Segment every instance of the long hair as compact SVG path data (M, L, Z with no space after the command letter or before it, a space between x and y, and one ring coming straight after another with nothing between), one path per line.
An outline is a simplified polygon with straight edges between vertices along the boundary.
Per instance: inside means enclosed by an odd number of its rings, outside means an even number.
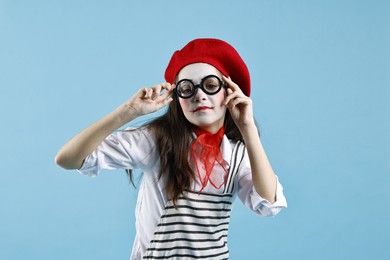
M158 178L167 176L166 190L169 199L173 201L174 205L178 198L185 190L189 190L193 181L195 180L195 174L189 163L189 148L193 141L193 126L185 117L179 102L178 96L174 92L172 95L173 101L169 104L167 112L161 116L156 118L144 126L150 129L155 141L160 157L160 168ZM225 134L228 138L236 142L243 139L241 134L227 109L224 121ZM132 175L131 171L127 171L131 181Z

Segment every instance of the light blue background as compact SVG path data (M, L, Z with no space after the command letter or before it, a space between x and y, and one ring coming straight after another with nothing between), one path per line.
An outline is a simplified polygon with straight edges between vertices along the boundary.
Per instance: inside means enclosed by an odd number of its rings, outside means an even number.
M96 178L85 177L75 172L68 172L54 165L54 157L58 149L72 136L128 99L138 88L162 82L165 67L172 53L196 37L217 37L230 42L241 54L251 71L255 114L260 125L263 143L273 166L284 187L290 207L275 218L258 218L237 201L232 216L229 240L232 259L390 259L390 159L390 95L390 1L326 0L192 1L177 0L113 1L50 1L0 0L0 118L1 122L0 161L0 259L128 259L134 235L134 210L136 194L123 171L106 171Z

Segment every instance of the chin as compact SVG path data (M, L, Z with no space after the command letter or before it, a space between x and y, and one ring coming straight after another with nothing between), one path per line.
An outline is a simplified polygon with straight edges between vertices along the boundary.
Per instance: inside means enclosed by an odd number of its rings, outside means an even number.
M193 125L204 130L211 132L215 132L218 131L223 125L223 121L222 123L218 122L219 123L214 122L210 123L211 122L196 122L198 123L193 123Z

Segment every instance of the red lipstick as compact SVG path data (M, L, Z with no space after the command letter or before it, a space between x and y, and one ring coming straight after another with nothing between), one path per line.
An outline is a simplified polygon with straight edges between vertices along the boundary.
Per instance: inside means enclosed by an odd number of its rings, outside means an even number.
M209 109L212 109L212 107L204 106L200 106L198 107L191 112L195 112L202 111Z

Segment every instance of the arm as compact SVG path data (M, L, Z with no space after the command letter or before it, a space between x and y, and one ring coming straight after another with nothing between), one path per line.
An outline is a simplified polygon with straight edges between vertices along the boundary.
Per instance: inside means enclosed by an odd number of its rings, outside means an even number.
M227 90L227 96L225 100L225 104L228 108L234 120L242 135L246 145L251 168L253 184L257 193L262 197L272 203L274 203L276 199L276 194L277 180L274 172L270 164L263 147L255 124L253 115L252 102L250 98L244 95L238 85L233 82L230 78L223 77L224 81L228 84L229 88Z
M253 126L248 127L245 131L241 131L246 145L251 167L252 171L252 177L253 183L257 193L261 196L266 199L271 203L274 203L276 199L276 191L277 183L275 174L270 164L266 154L264 150L259 136L256 127L253 123Z
M103 140L114 131L129 122L142 115L148 114L157 111L172 101L171 94L174 88L174 86L168 83L163 83L150 88L145 88L141 89L127 101L116 109L107 115L86 128L67 142L58 152L55 158L55 162L62 167L66 169L79 169L82 165L85 158L94 151ZM161 92L165 89L165 92Z

